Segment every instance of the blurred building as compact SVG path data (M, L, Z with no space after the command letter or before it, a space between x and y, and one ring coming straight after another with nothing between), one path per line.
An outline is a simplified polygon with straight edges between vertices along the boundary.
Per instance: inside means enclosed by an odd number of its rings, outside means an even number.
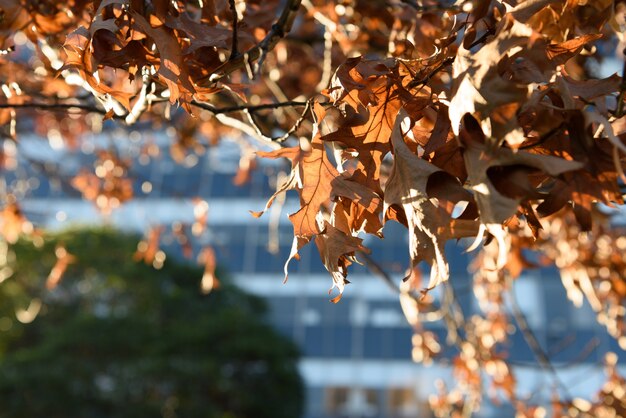
M404 317L397 296L386 283L360 265L353 267L343 300L337 304L329 303L331 279L319 260L318 252L311 244L301 252L302 259L291 263L289 281L283 285L283 266L291 247L292 229L286 215L297 210L295 193L289 195L281 213L269 211L260 219L253 218L248 211L262 209L273 192L272 178L285 167L281 161L261 161L252 173L249 183L239 187L233 186L233 177L240 166L237 145L225 142L201 155L190 155L179 164L173 161L166 148L159 156L145 157L138 141L129 140L125 133L112 133L110 137L93 141L133 161L127 175L134 180L134 199L105 218L71 186L71 179L81 167L92 165L96 158L93 144L74 150L59 149L39 138L21 137L19 168L6 176L7 187L19 196L29 219L38 224L60 227L73 223L112 223L124 228L142 232L152 225L194 221L194 198L198 197L209 202L208 229L199 238L195 246L212 245L220 263L243 289L268 298L272 324L299 344L302 350L301 370L308 386L307 418L428 417L427 398L435 390L434 381L439 378L451 380L449 362L453 351L443 351L441 360L428 367L411 362L411 328ZM555 365L561 379L572 395L588 397L598 389L604 380L601 364L603 353L610 350L621 352L615 341L597 325L594 314L587 305L578 310L568 301L556 270L542 270L524 275L516 283L517 298L530 326ZM518 333L510 336L509 357L517 367L519 390L532 401L545 401L553 386L550 378L539 366L523 336ZM373 250L373 258L399 282L408 264L408 235L404 227L391 223L385 229L386 240L367 238L366 245ZM470 315L479 310L472 296L471 278L467 270L469 256L459 247L448 250L452 283L464 312ZM480 415L487 417L512 416L513 411L487 403ZM444 342L446 333L443 324L426 325ZM165 234L164 241L172 251L180 251L174 236Z

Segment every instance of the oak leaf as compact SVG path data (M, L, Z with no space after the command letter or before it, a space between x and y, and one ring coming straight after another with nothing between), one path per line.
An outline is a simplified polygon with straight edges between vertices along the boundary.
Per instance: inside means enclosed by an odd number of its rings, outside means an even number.
M434 174L444 172L411 152L404 140L401 126L403 121L409 119L407 111L401 110L398 116L391 135L391 140L394 150L394 162L391 174L386 184L384 202L386 215L390 206L399 206L405 214L409 230L409 249L412 270L420 261L426 261L432 266L429 284L429 289L448 279L449 269L444 250L445 242L454 235L453 228L454 221L449 214L430 199L427 193L429 178ZM470 236L478 232L475 226L468 231ZM461 183L456 180L456 187L462 189ZM450 184L454 187L455 181Z
M346 234L333 226L329 223L325 222L323 232L315 237L315 242L324 265L333 278L333 285L329 291L329 295L335 287L340 293L330 301L337 303L341 298L344 291L345 285L349 283L346 278L348 273L347 268L355 259L356 251L363 251L367 252L367 250L362 244L362 239Z
M546 52L547 57L556 65L562 65L571 58L580 53L585 44L601 38L602 34L587 34L564 42L548 45Z
M514 194L504 195L494 184L490 175L490 169L497 167L511 167L521 170L525 168L538 170L550 176L557 176L566 172L580 169L583 165L579 162L548 155L539 155L530 153L526 151L516 151L490 143L486 139L476 119L468 114L463 118L463 125L459 138L464 148L463 153L469 181L479 208L480 217L482 224L501 224L517 212L520 202L530 197L535 197L533 191L523 187L517 189L527 195ZM519 171L506 172L519 182ZM510 184L515 187L516 182Z
M452 93L449 108L449 113L453 132L458 136L461 120L466 113L474 114L478 112L485 117L490 114L491 110L499 106L524 100L528 95L528 88L503 78L499 69L499 63L506 58L512 49L527 46L533 34L532 30L525 25L512 19L503 18L498 27L496 36L486 44L477 52L461 47L453 64L453 76Z
M547 155L538 155L523 151L516 151L499 146L491 141L487 141L477 121L471 115L465 114L459 138L464 148L463 155L468 174L468 180L474 193L480 217L481 229L474 243L468 248L472 251L479 243L485 231L496 238L500 249L496 268L502 268L506 264L508 249L505 239L506 234L503 224L511 217L516 214L521 203L539 197L538 192L527 181L527 175L536 170L551 176L555 176L582 168L581 163ZM493 182L494 177L500 183L499 189Z

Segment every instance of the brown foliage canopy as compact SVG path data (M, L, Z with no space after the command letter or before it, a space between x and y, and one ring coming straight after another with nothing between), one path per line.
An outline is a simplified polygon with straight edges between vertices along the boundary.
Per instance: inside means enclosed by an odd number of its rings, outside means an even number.
M147 0L64 1L0 0L0 128L3 134L0 166L4 171L14 167L21 120L30 116L43 136L58 135L70 146L77 146L83 133L100 131L104 119L123 124L175 125L177 129L170 153L178 160L218 141L219 136L240 132L271 147L274 151L244 154L237 182L244 182L255 158L287 158L292 168L266 207L287 190L297 191L301 208L289 216L295 232L290 262L312 240L332 278L338 302L346 284L349 267L358 256L368 258L362 239L365 233L381 237L384 223L393 220L408 227L411 275L400 288L409 320L416 326L415 358L425 361L438 353L433 335L421 330L416 311L429 310L427 291L449 279L449 269L444 248L446 241L473 238L472 250L481 247L475 266L474 289L485 314L464 321L448 306L442 306L452 341L461 349L454 365L464 396L445 393L431 402L442 417L477 406L485 377L526 416L540 413L516 397L514 376L497 349L506 339L509 319L502 303L515 278L532 264L524 257L528 250L540 253L542 263L557 263L569 297L576 305L587 299L608 331L626 348L626 278L625 239L610 223L609 208L623 203L626 126L624 73L595 79L593 69L625 39L624 2L608 0L325 1L311 0ZM129 163L104 150L95 169L81 171L71 184L106 213L132 198L132 184L125 174ZM0 233L8 243L32 229L11 190L3 190ZM608 395L603 392L593 405L555 401L554 415L577 412L601 416ZM159 230L153 230L136 257L151 262L158 250ZM216 283L213 251L207 247L202 254L207 283ZM429 282L421 284L415 269L422 260L432 266ZM624 386L610 362L611 391ZM206 213L200 209L193 233L206 227Z

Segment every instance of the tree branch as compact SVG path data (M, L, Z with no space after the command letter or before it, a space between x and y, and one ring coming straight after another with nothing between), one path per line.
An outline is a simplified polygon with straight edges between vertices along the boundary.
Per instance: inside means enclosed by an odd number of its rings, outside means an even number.
M229 0L230 7L233 17L232 42L231 53L229 59L230 62L235 59L241 55L238 49L238 14L236 9L235 0Z
M75 109L104 115L108 112L105 110L93 105L69 103L46 103L32 102L30 103L14 104L4 103L0 103L0 109L6 108L25 109L35 109L53 111L65 111Z
M363 260L364 260L368 269L375 274L395 293L399 295L406 295L418 303L421 295L415 292L405 292L398 286L387 272L368 254L362 251L358 251L358 257ZM434 310L426 312L418 312L418 321L433 322L443 319L447 309L443 305Z
M434 69L428 74L424 77L420 79L415 78L410 82L408 83L407 88L412 89L418 86L422 86L426 84L431 78L443 69L453 63L456 57L447 57Z
M455 11L460 10L460 7L453 5L455 4L445 5L437 4L428 6L420 5L414 0L400 0L401 3L410 6L418 12L422 13L426 12L445 11Z
M327 87L330 83L332 75L332 57L333 39L332 34L328 28L329 27L324 27L324 50L322 70L322 75L316 87L316 91L320 91Z
M254 73L258 72L264 61L267 53L272 50L279 41L290 31L297 12L300 6L301 0L287 0L279 18L272 26L269 32L263 40L244 53L232 60L227 61L215 70L212 74L197 81L198 85L203 86L216 83L238 69L241 69L258 60Z
M254 112L262 110L275 109L285 107L308 106L309 102L307 101L290 101L274 103L270 103L257 105L241 105L225 107L216 107L210 104L200 102L193 100L191 104L197 107L210 112L216 115L221 114L242 111Z
M290 129L281 136L273 139L274 141L279 143L284 142L287 138L298 130L298 129L306 119L306 115L311 108L311 104L312 100L307 101L304 109L299 118L295 122Z
M130 111L126 116L125 121L127 125L131 125L135 123L140 118L143 113L149 106L148 94L149 76L147 72L143 76L143 80L141 89L137 99L135 103Z
M310 101L291 101L275 103L269 103L257 105L243 105L223 107L217 107L203 102L193 101L191 104L196 107L206 110L216 115L243 111L254 112L263 110L276 109L284 107L291 107L302 106L307 107L310 105ZM35 109L51 111L66 111L74 109L104 115L108 112L107 111L94 105L78 103L51 103L31 102L18 104L0 103L0 109L10 108L19 109ZM114 115L114 118L123 119L125 117L118 117Z
M626 100L626 47L622 52L624 61L623 65L622 76L622 80L620 86L620 92L618 96L617 101L616 117L621 118L624 114L624 104Z
M524 338L536 359L541 367L552 376L553 381L556 386L560 387L563 392L568 398L572 398L567 387L559 377L555 368L548 356L541 346L536 336L530 327L518 303L512 287L511 285L509 293L512 313L514 317L519 329L522 333Z

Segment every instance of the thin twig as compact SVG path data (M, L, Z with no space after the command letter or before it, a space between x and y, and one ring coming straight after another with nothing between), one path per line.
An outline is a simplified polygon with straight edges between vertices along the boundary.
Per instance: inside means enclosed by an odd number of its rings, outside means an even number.
M107 113L106 110L97 107L92 105L81 104L71 103L48 103L32 102L30 103L14 104L4 103L0 103L0 108L31 109L35 109L53 111L64 111L74 109L85 111L87 112L98 113L103 115Z
M447 340L448 344L454 344L462 351L461 339L462 341L460 330L464 329L463 326L465 320L462 309L459 305L454 289L449 281L443 282L444 290L444 301L442 304L442 310L445 305L444 315L444 319L448 333L447 334Z
M521 146L517 149L522 150L532 148L542 144L553 136L561 131L566 127L565 123L561 123L561 124L557 126L541 136L537 141L526 145Z
M494 27L489 27L485 33L466 48L468 50L470 50L476 46L486 41L488 37L494 35L496 31Z
M333 39L332 34L328 28L324 26L324 52L322 70L322 75L320 81L316 87L316 91L320 91L328 86L330 82L332 75L332 55Z
M142 86L138 97L130 111L125 117L125 121L127 125L131 125L135 123L140 118L144 111L148 108L148 104L149 104L147 95L149 83L149 75L147 71L143 75Z
M284 107L309 106L309 101L292 101L276 103L269 103L257 105L243 105L224 107L218 107L202 102L192 101L191 105L208 111L216 115L241 111L245 111L254 112L264 110L275 109ZM51 103L31 102L18 104L0 103L0 109L8 108L23 109L35 109L53 111L64 111L74 109L105 115L107 113L106 110L93 105L78 103Z
M626 47L622 52L624 61L622 75L622 80L620 86L620 92L618 96L617 101L616 117L621 118L624 114L624 103L626 100Z
M254 73L258 72L268 52L272 50L279 41L290 31L297 12L300 6L301 0L288 0L285 5L277 22L273 24L269 32L263 40L233 60L228 60L220 66L210 75L197 81L198 85L212 84L216 83L235 71L245 67L258 60Z
M274 103L269 103L257 105L241 105L225 107L216 107L210 104L196 101L191 101L192 105L208 111L216 115L220 114L237 112L240 111L256 112L261 110L276 109L284 107L307 106L309 102L307 101L290 101Z
M409 6L416 10L418 12L422 13L426 12L445 11L456 11L460 10L460 7L453 4L447 5L436 4L430 6L426 6L418 4L415 0L400 0L400 2Z
M577 357L572 360L565 365L564 368L570 368L574 366L577 366L584 362L600 345L600 341L598 337L593 337L585 346L582 350L577 356Z
M385 282L385 283L394 293L399 294L403 293L401 289L376 261L368 254L362 251L358 252L359 258L365 261L367 268L374 273Z
M560 378L554 366L551 362L549 357L540 344L536 336L526 320L526 318L519 305L511 285L509 293L511 308L513 316L524 338L540 366L551 375L553 381L564 393L568 398L572 398L567 387Z
M235 59L241 55L238 49L238 14L236 9L235 0L229 0L230 7L233 17L232 42L231 53L229 59L230 62Z
M425 85L431 78L443 69L453 63L456 57L447 57L434 69L428 74L424 77L420 79L415 78L410 82L408 83L407 88L411 89L416 87Z
M289 130L282 135L272 139L276 142L280 143L285 141L290 136L295 133L302 124L306 119L306 114L310 111L311 107L312 99L311 99L306 102L305 107L300 116L295 122Z
M253 127L238 119L233 117L228 116L224 114L216 114L216 119L223 124L234 128L242 132L264 144L273 144L272 138L266 136L261 133L257 132ZM279 144L274 144L277 149Z
M421 295L414 292L405 292L398 286L387 272L367 253L359 251L357 256L364 261L367 268L385 282L386 285L395 293L399 295L406 295L418 303L421 298ZM442 319L445 314L445 310L443 306L438 307L440 308L426 312L418 312L418 321L423 322L434 322Z

